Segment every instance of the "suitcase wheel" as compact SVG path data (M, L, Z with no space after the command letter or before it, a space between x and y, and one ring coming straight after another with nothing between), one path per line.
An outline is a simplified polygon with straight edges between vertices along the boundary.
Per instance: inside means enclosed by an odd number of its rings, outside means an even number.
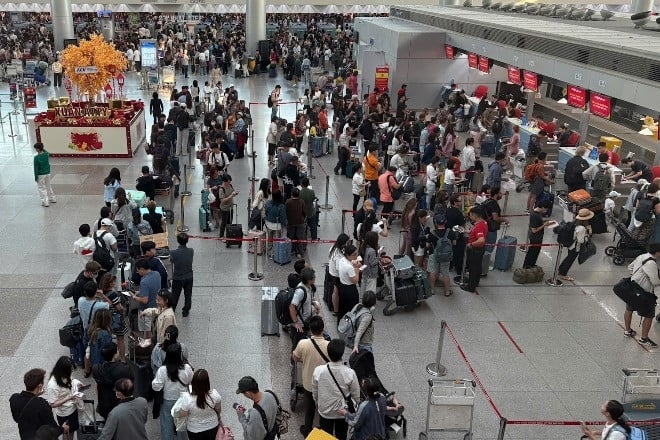
M383 310L383 315L386 316L390 316L394 314L396 308L394 302L395 304L394 300L390 300L385 306Z

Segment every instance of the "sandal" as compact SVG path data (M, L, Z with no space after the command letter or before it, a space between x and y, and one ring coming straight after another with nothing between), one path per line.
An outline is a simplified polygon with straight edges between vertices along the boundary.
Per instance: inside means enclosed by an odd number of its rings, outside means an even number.
M444 296L447 297L451 296L453 293L453 291L451 289L447 292L445 292Z
M576 280L574 278L567 275L560 275L559 278L566 281L570 281L571 282Z

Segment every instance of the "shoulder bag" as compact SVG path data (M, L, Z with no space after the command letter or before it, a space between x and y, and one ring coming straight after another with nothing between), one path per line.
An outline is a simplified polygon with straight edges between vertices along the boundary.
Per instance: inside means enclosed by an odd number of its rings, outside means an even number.
M346 408L348 412L353 414L356 413L355 403L354 402L350 395L350 393L347 397L343 392L331 369L329 364L326 364L327 368L332 378L340 392L345 402Z
M650 303L655 304L657 297L654 293L647 292L636 282L630 278L638 271L649 261L655 261L655 258L648 258L642 262L641 266L635 270L630 277L625 277L618 281L613 287L613 292L623 301L634 310L641 309L643 310Z
M328 358L322 351L316 342L311 336L310 339L310 340L315 348L319 354L323 359L326 362L330 362L330 360Z

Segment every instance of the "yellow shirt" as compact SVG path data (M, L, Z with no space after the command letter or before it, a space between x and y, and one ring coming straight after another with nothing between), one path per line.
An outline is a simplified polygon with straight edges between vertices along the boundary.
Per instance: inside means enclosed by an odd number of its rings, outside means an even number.
M327 363L321 356L318 351L314 346L310 339L301 339L292 354L297 358L301 358L303 366L302 373L303 389L312 392L312 378L314 370L317 366L326 364ZM327 358L327 348L328 342L321 336L312 336L313 339Z
M380 164L377 158L374 154L368 153L364 160L364 167L365 179L369 181L374 181L378 179L379 174Z

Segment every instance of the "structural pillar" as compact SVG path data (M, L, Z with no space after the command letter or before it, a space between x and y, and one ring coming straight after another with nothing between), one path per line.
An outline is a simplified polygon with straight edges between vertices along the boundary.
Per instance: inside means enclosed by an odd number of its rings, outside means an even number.
M114 41L114 21L112 16L108 17L100 17L101 28L102 34L106 41Z
M266 13L265 0L246 0L246 22L245 26L246 34L246 46L247 54L250 56L254 55L258 48L259 40L266 40ZM267 58L270 55L267 53L265 54L260 55Z
M462 4L461 1L457 0L440 0L439 3L440 6L459 6Z
M72 16L71 3L69 0L50 0L51 6L51 18L53 27L54 45L54 49L57 51L61 51L64 47L64 39L76 39L75 35Z
M532 91L527 91L526 94L526 110L525 112L527 120L529 121L533 118L533 114L535 102L535 96L536 92Z
M587 140L587 136L589 127L591 113L587 111L583 111L580 115L579 122L578 131L580 135L581 143Z

